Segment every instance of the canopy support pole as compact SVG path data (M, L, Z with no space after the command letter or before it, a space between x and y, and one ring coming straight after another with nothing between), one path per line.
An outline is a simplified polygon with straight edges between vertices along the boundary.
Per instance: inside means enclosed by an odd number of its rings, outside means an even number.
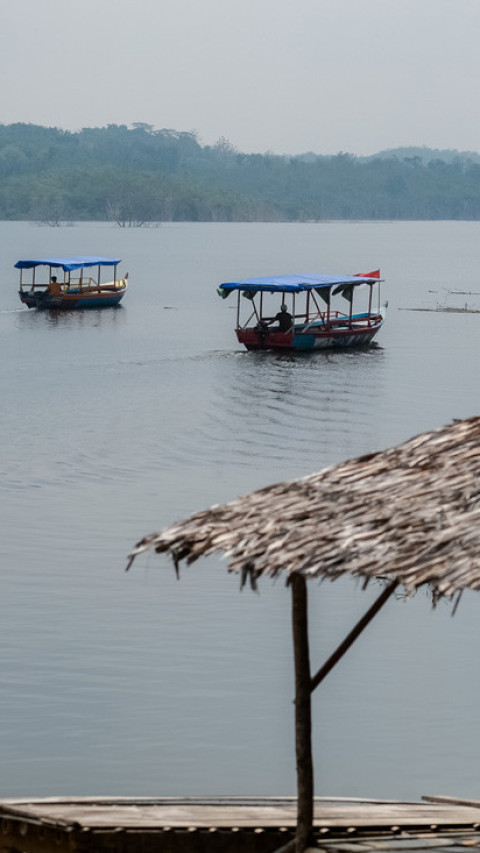
M343 641L311 680L310 687L310 691L313 692L343 656L358 637L381 608L389 599L399 584L398 580L393 582L387 586L369 609L354 627Z

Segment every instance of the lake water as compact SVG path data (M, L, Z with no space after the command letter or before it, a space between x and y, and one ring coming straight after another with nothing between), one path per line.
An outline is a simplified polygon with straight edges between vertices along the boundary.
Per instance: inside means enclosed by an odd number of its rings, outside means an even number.
M244 591L221 559L203 560L184 570L178 582L166 557L140 557L129 574L123 573L128 552L139 538L195 511L277 481L299 476L354 456L392 445L424 431L479 412L480 315L404 310L457 304L480 308L480 294L448 295L448 290L480 291L480 223L364 223L302 224L169 224L153 229L126 229L95 223L52 229L25 223L0 223L1 504L0 693L0 796L109 795L278 795L295 793L290 595L282 582L262 581L259 595ZM433 611L426 595L390 602L314 696L314 739L317 795L417 798L426 793L477 797L480 756L478 737L480 596L466 593L454 619L447 604ZM220 281L281 272L355 272L379 268L386 279L382 295L389 300L387 321L371 350L289 356L241 351L234 335L235 306L215 295ZM122 257L121 272L130 271L130 288L120 308L59 315L29 311L18 303L15 260L24 257L85 253ZM379 592L364 592L352 581L309 585L313 666L316 670Z

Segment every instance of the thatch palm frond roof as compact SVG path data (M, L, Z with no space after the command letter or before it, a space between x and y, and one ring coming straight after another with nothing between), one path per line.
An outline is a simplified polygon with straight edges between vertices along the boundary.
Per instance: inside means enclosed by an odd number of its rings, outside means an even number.
M480 589L480 417L474 417L416 437L390 449L353 459L304 477L270 486L228 503L198 513L140 541L130 556L130 562L143 551L169 552L176 564L182 560L191 563L201 556L222 552L229 558L229 570L252 578L296 572L308 577L333 580L347 573L357 577L398 580L409 593L425 583L431 586L435 598L452 595L465 588Z

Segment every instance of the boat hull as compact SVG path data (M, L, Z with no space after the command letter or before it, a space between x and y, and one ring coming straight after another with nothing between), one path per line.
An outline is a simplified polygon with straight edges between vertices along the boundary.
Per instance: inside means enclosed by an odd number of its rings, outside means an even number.
M34 308L38 310L68 310L111 307L118 305L125 294L127 287L108 290L102 290L95 292L83 292L77 291L65 292L57 296L52 296L44 291L37 292L33 292L25 290L19 292L21 302L29 308Z
M384 318L380 315L370 317L367 322L353 318L352 322L336 323L330 326L314 325L305 330L297 326L293 332L282 333L276 330L268 330L252 328L238 328L236 332L238 341L249 350L284 350L307 351L326 349L365 346L370 344L382 325Z

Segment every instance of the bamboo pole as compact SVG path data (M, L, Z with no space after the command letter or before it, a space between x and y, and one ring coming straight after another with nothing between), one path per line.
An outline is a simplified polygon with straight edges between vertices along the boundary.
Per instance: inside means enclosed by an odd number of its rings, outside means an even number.
M347 636L310 681L310 692L313 692L316 688L346 652L369 623L394 592L399 584L398 580L393 582L387 586L364 615L357 623Z

